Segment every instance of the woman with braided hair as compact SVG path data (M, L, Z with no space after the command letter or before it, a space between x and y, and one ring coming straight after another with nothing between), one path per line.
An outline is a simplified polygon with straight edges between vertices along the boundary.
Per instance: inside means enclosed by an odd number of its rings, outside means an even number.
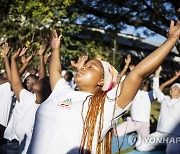
M130 72L122 83L115 84L117 71L107 62L94 59L89 61L79 69L75 77L75 81L80 91L75 91L67 85L61 75L61 66L59 56L61 34L59 37L55 30L51 42L52 53L49 71L50 75L50 82L52 93L49 97L38 109L36 116L34 131L28 152L30 154L50 154L81 153L111 153L111 148L110 138L107 137L107 132L113 127L112 120L128 109L130 103L136 94L144 78L148 77L161 64L180 37L180 22L178 21L176 25L171 21L168 39L157 49L143 60Z

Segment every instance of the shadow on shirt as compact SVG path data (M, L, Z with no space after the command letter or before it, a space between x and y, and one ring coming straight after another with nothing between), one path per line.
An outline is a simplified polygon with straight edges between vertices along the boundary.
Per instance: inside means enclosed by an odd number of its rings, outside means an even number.
M91 154L91 152L87 150L81 148L81 149L78 147L72 149L68 152L66 153L69 154L79 154L80 153Z

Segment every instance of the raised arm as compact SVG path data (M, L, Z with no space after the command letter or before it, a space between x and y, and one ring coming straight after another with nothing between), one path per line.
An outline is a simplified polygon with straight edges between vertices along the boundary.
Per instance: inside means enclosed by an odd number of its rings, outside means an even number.
M8 81L11 82L11 72L10 63L9 62L8 55L10 48L8 44L9 43L4 43L2 46L2 50L1 53L2 51L2 56L4 61L6 74L7 76Z
M21 60L22 64L21 68L19 70L19 74L20 76L23 75L23 74L25 71L27 67L33 56L31 55L27 58L25 57L25 53L26 53L28 48L23 48L21 51L19 56L21 56Z
M53 90L58 80L62 78L61 72L62 72L61 64L60 59L60 43L62 35L58 36L56 31L53 31L52 38L51 42L50 43L52 51L50 63L49 68L49 75L51 90Z
M159 82L160 74L162 70L162 66L159 66L155 72L155 74L153 78L153 89L155 89L159 88Z
M23 87L19 73L18 68L16 62L20 54L20 49L18 49L18 50L11 58L11 85L17 99L18 100L19 100L19 96L20 92L23 88Z
M167 86L171 84L176 80L178 79L180 75L180 71L175 72L175 75L171 78L162 84L160 86L161 91Z
M123 69L119 75L119 77L118 81L120 81L122 77L126 72L128 68L131 61L131 55L127 55L127 57L125 59L125 65Z
M44 58L44 64L47 65L50 57L51 57L51 52L50 52L46 54Z
M40 63L39 70L39 74L38 72L39 76L39 80L46 76L45 66L44 55L46 48L46 46L45 45L41 45L39 51L38 51Z
M166 41L158 48L144 59L128 74L123 84L122 85L122 90L120 95L117 101L117 105L118 103L119 107L124 108L130 103L136 94L140 86L143 79L147 77L156 70L159 65L160 65L170 52L171 50L178 40L180 36L180 22L179 20L175 26L173 21L171 21L169 32L169 35Z
M19 74L20 74L20 76L22 76L26 70L26 69L29 63L29 64L33 57L33 55L28 56L27 58L23 57L24 60L21 60L22 63L24 64L21 66L21 68L19 69ZM23 58L21 57L21 59ZM24 61L23 63L22 61ZM24 58L25 58L25 59Z

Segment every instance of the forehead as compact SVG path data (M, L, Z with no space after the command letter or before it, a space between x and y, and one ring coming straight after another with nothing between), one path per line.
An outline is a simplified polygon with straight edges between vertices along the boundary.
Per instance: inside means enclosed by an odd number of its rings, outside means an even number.
M95 59L89 61L85 64L89 64L88 65L90 64L94 65L98 67L101 67L102 69L102 65L100 61Z

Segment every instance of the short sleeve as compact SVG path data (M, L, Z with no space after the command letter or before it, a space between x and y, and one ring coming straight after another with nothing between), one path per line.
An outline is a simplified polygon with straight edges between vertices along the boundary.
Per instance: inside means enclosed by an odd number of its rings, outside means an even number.
M117 85L111 90L107 93L107 98L105 100L105 109L104 107L106 117L104 118L110 118L110 120L111 120L117 117L123 113L127 110L128 110L131 104L131 101L124 109L120 108L117 104L115 104L117 99L120 94L120 92L121 84L119 85Z
M0 85L0 124L4 126L7 126L8 118L9 117L9 113L11 105L11 100L14 93L11 91L11 87L9 82L7 82L5 83Z
M72 91L70 90L74 91L73 90L66 82L64 78L60 78L62 79L58 80L50 96L49 95L49 99L51 97L55 97L55 96L60 94L67 90L68 91Z
M30 92L25 89L22 89L20 92L20 97L19 95L20 100L19 101L20 105L23 110L27 108L32 104L30 103L35 103L36 99L36 95Z
M104 137L109 130L111 127L112 129L112 124L124 113L125 113L130 106L131 104L131 102L123 109L119 107L116 103L116 100L115 99L119 96L120 92L121 85L120 87L120 85L116 85L114 88L107 93L107 96L105 100L104 109L104 114L103 127L101 136L101 140Z

